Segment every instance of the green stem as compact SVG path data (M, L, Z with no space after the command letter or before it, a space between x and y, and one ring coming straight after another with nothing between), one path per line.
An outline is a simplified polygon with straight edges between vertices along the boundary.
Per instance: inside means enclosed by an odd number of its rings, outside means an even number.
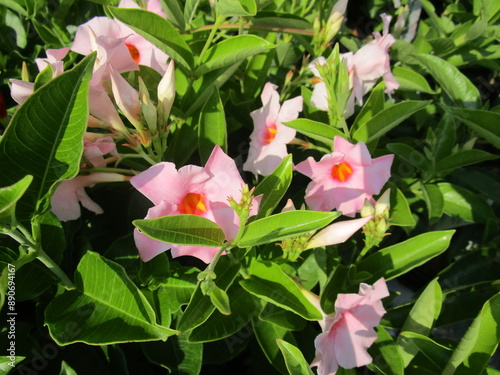
M198 59L199 63L201 61L203 56L206 52L210 46L215 36L220 24L221 24L224 19L223 17L217 16L214 24L212 28L211 29L210 33L200 54ZM238 25L234 25L238 28L241 27Z
M59 278L66 289L73 289L76 287L73 283L60 267L55 263L40 247L37 251L37 258L45 265Z
M214 257L211 262L206 269L205 272L214 272L215 267L222 254L227 250L231 248L230 246L226 245L220 248Z
M118 168L108 167L94 167L82 170L82 172L84 171L90 173L102 172L107 173L116 173L134 176L138 174L139 172L129 169Z

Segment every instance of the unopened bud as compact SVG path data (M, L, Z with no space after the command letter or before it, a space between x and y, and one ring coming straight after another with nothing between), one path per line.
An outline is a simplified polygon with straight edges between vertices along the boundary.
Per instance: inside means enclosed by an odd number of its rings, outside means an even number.
M388 214L390 207L390 189L387 189L377 201L375 205L375 214L376 216L383 215L387 215L388 218Z
M375 210L372 204L366 199L363 206L360 211L361 217L367 217L373 215L375 212Z
M176 90L175 89L174 62L175 61L171 60L163 77L158 85L158 106L161 107L161 113L163 122L167 123L168 119L175 97Z

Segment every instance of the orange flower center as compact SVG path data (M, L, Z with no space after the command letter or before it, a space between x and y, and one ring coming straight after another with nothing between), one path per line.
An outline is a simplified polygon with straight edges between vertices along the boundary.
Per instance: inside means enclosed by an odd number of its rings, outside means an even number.
M343 162L333 166L331 173L333 179L338 181L343 182L347 181L350 177L352 175L353 171L350 165L346 162Z
M138 50L134 45L126 43L126 45L128 49L131 56L136 63L139 63L140 59L140 54Z
M183 199L181 204L179 208L182 214L186 214L201 215L207 211L205 195L201 194L193 193L188 193Z
M269 144L275 139L277 132L277 127L275 123L270 123L272 124L268 125L265 131L263 140L264 144Z

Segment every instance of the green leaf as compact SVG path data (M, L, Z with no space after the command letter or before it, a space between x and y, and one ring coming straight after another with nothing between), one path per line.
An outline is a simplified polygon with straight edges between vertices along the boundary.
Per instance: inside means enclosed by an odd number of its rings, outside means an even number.
M245 292L239 284L235 283L228 289L227 293L229 298L231 315L224 315L216 311L212 313L205 323L192 330L189 336L189 342L207 342L224 339L236 333L246 326L253 316L257 315L261 308L260 303L256 303L256 299L252 296Z
M86 129L88 112L88 86L95 57L94 53L82 60L77 66L55 78L32 94L28 99L16 112L0 141L0 186L12 185L28 175L32 175L34 179L17 205L17 215L19 220L27 220L33 213L47 210L50 196L49 191L57 181L74 177L79 171L81 157L83 150L83 136Z
M196 76L200 76L206 73L217 69L235 64L242 61L248 57L255 55L275 47L274 45L263 39L254 35L245 34L232 37L217 44L206 51L200 62L200 66L196 69L195 74Z
M298 285L275 263L264 261L253 261L248 269L250 277L240 281L240 285L247 291L266 301L274 304L282 308L293 312L308 320L322 320L322 315L315 306L313 306L301 291Z
M276 339L277 343L283 355L285 362L287 368L290 375L314 375L309 365L305 359L302 353L298 348L282 339Z
M500 113L491 111L467 109L461 108L447 107L443 107L447 113L449 113L466 125L498 149L500 149L500 127L496 125L500 122Z
M15 369L16 365L23 361L26 357L24 356L14 356L14 361L10 361L12 359L7 356L0 356L0 371L5 375L9 374L11 371Z
M407 318L401 330L404 332L412 332L424 335L428 335L441 310L442 298L442 290L436 278L435 280L431 281L416 301ZM398 336L397 343L400 349L400 353L403 361L405 369L419 351L419 347L414 344L412 340L408 340L403 336Z
M252 24L256 25L272 27L273 28L286 28L289 33L293 33L295 31L292 29L303 30L312 30L313 28L312 24L302 17L293 14L280 12L266 11L260 11L252 20Z
M256 4L254 0L218 0L216 4L216 9L220 16L225 17L243 17L254 16L257 12L257 8Z
M256 246L262 244L275 242L287 238L296 236L317 230L325 226L335 219L340 216L339 212L298 211L297 211L290 211L270 216L254 221L247 225L241 238L238 244L239 247L245 247Z
M490 219L498 220L497 219L491 206L480 196L460 186L445 182L437 184L443 196L444 202L444 211L447 215L460 218L462 220L469 222L474 222L483 223Z
M491 357L495 352L500 340L500 322L497 320L500 315L500 292L486 302L481 311L474 320L452 355L448 363L443 372L443 375L455 374L459 375L472 374L481 374Z
M307 321L295 314L287 310L281 308L276 305L269 303L267 303L262 311L259 316L259 319L263 320L269 323L277 325L286 329L299 331L304 329L307 325Z
M165 11L168 20L179 30L184 31L186 27L186 24L183 11L180 5L178 0L161 0L162 9Z
M433 184L421 184L423 198L427 206L429 220L432 224L442 216L444 208L444 201L443 196L439 187Z
M418 350L434 364L442 370L446 365L450 357L451 353L450 349L434 341L430 338L424 335L415 332L403 331L400 335L401 338L407 342L411 342Z
M321 307L325 314L329 314L334 313L335 309L335 303L339 292L344 292L349 282L348 274L349 270L346 266L342 264L338 264L329 276L323 289L320 295L320 301Z
M215 223L198 215L185 215L178 215L166 216L154 219L140 220L134 220L133 223L141 232L154 239L165 242L175 244L199 246L220 247L225 238L225 235L221 228Z
M213 290L211 291L210 295L210 299L213 304L217 309L218 311L224 315L230 315L231 313L230 302L227 293L219 287L215 286Z
M23 178L14 184L0 189L0 224L5 223L10 224L15 215L16 204L26 191L33 180L33 176L28 175Z
M214 146L219 145L227 154L227 133L224 107L219 95L219 90L215 87L212 94L203 107L200 114L198 133L198 147L202 164L205 164L213 150Z
M310 138L317 140L330 147L333 147L333 138L336 136L346 137L341 131L330 126L326 124L308 119L301 118L295 120L289 121L284 123L284 125L295 129L300 133Z
M174 26L169 21L154 13L140 9L132 9L109 7L110 13L118 20L126 24L139 34L173 58L178 65L184 68L186 72L190 72L194 65L193 53L188 45Z
M481 102L479 91L466 76L459 71L456 67L444 60L436 56L425 54L414 54L413 57L423 65L425 69L429 72L448 95L457 105L471 109L479 107Z
M401 275L422 264L442 253L448 248L451 238L455 231L450 229L449 231L438 231L425 233L414 237L389 247L380 250L364 259L356 265L358 272L367 272L373 275L370 279L364 282L369 283L374 283L383 276L387 281Z
M427 158L420 152L415 148L403 143L391 143L386 146L388 150L394 153L406 162L410 164L416 168L422 171L426 171L430 169L430 164Z
M379 112L369 120L363 124L354 132L353 139L367 143L377 140L381 136L404 121L416 112L424 108L432 102L430 101L413 101L410 100L401 102Z
M4 14L2 11L3 19L3 23L9 30L12 34L9 35L9 39L13 42L14 40L13 36L15 35L15 42L16 46L20 49L26 48L28 41L28 37L27 33L25 29L25 22L18 15L14 13L7 9Z
M279 326L262 321L256 318L252 320L252 325L255 336L261 348L269 362L282 373L286 373L287 369L283 357L277 344L277 339L282 339L290 343L296 344L294 337L291 332Z
M399 86L398 90L414 91L426 93L431 94L437 94L429 85L427 81L423 76L411 69L406 68L397 66L392 68L392 71L396 79L400 86Z
M60 345L65 345L78 342L94 345L103 345L122 342L139 341L164 340L178 332L156 324L155 312L146 299L135 285L128 277L123 267L89 250L81 260L75 273L75 283L76 289L70 290L54 298L45 311L45 322L53 339Z
M165 342L149 342L140 344L145 355L150 362L158 365L169 370L169 373L181 375L197 375L201 373L203 361L203 345L199 343L192 343L188 342L187 333L181 333L180 335L171 337Z
M480 150L473 149L469 150L465 150L457 152L446 157L442 159L437 163L436 167L436 171L440 172L452 170L461 167L468 165L479 163L484 161L493 160L499 158L499 156Z
M399 348L385 328L379 326L374 328L377 333L377 339L372 346L368 350L373 359L373 365L380 373L390 375L398 375L404 373L404 367Z
M28 15L27 14L26 9L21 6L20 2L19 2L16 0L0 0L0 4L9 8L24 16Z
M384 93L385 86L383 82L381 82L372 89L369 97L362 107L353 124L351 128L351 133L354 133L358 128L364 124L375 115L384 109L385 99L385 91Z
M263 195L259 207L257 218L258 219L269 216L278 204L288 189L292 180L293 168L292 155L287 155L270 175L266 176L259 184L254 191L254 196Z
M390 224L396 226L407 226L411 227L416 225L415 220L413 217L408 201L404 194L394 185L391 183L388 184L391 189L390 204L390 217L391 219Z
M214 312L215 308L208 295L203 295L199 283L196 290L193 294L189 303L177 325L177 329L184 332L185 331L191 330L203 324L210 316ZM228 257L221 257L217 263L214 271L217 276L215 280L216 285L223 290L227 291L229 287L238 274L240 267L240 263L232 264Z

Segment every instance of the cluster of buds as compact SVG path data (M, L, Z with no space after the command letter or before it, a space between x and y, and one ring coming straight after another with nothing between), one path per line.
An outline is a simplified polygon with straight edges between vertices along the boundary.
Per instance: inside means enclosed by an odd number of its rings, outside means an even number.
M255 187L249 189L248 185L244 185L241 192L242 192L241 198L239 203L235 201L232 197L228 197L229 204L235 211L238 216L239 216L241 225L245 223L250 215L250 211L252 206L253 194Z
M307 234L297 237L287 239L283 240L281 244L277 244L282 248L283 254L283 258L292 261L296 261L300 256L303 251L307 250L308 241L312 233L307 233Z
M347 0L339 0L333 7L327 20L323 27L321 27L321 23L318 17L314 20L313 26L314 32L314 43L316 47L316 55L321 55L328 47L330 42L340 29L341 26L344 19L344 15L347 5Z
M376 202L374 206L367 200L366 201L360 212L362 217L372 216L373 218L363 227L365 235L365 240L367 247L378 246L385 236L388 235L387 231L390 226L389 209L390 211L390 189L387 189Z

